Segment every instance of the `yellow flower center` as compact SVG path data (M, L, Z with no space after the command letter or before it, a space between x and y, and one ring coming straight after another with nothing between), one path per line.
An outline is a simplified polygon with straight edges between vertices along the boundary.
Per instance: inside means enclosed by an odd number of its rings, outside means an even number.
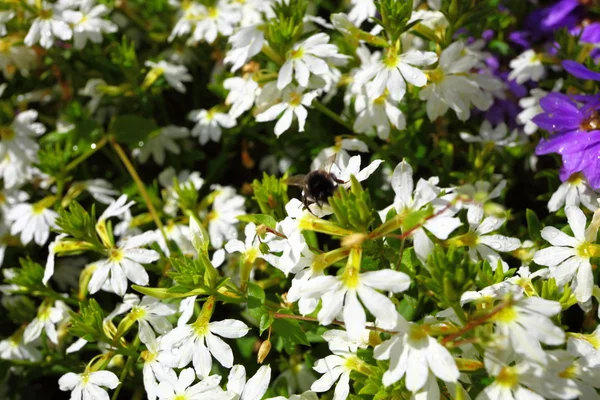
M201 318L194 322L193 327L194 331L197 336L204 336L208 334L209 332L209 328L208 321L206 321Z
M118 262L122 261L124 257L123 254L122 250L118 249L111 249L110 252L109 257L110 261L114 262Z
M0 39L0 53L7 53L11 47L11 43L9 41L4 39Z
M445 76L444 71L440 68L438 68L428 73L429 79L431 82L436 83L440 83L444 80Z
M135 320L137 320L144 317L146 315L146 311L145 309L140 307L134 306L131 311L130 313L131 317Z
M300 59L303 57L304 53L304 49L301 47L296 50L291 50L290 53L290 58L293 59Z
M596 111L591 114L589 118L582 121L579 128L585 131L591 131L600 128L600 113Z
M209 18L214 19L215 19L218 17L219 13L217 8L215 7L210 7L208 10L208 14Z
M51 9L41 9L40 12L39 17L42 19L51 19L53 15L53 10Z
M384 65L389 68L393 68L397 66L399 60L397 52L395 48L396 47L393 47L389 48L384 57L383 62Z
M412 324L408 333L408 338L412 341L418 342L426 339L428 336L427 328L425 326L421 326L416 324L413 325Z
M301 94L294 92L293 91L290 95L290 100L289 98L288 104L295 107L299 106L301 103L302 98Z
M510 323L516 320L518 316L518 312L512 307L508 306L499 311L495 316L495 320L502 323Z
M573 185L577 185L583 182L583 176L582 174L578 172L579 173L575 173L570 176L567 181Z
M83 385L86 385L88 382L90 378L90 374L88 373L83 373L81 376L82 381Z
M259 250L257 248L253 247L252 247L246 251L244 256L245 262L250 264L254 263L259 254Z
M600 252L600 250L599 245L597 245L587 242L582 242L577 248L577 254L579 257L586 258L596 257Z
M342 281L345 286L350 289L355 289L359 284L360 279L359 277L359 273L358 269L351 267L347 267L342 277Z
M42 214L45 209L46 208L42 205L38 203L37 203L32 206L32 210L35 215L39 215Z
M504 367L500 372L496 378L496 382L500 385L512 389L518 385L518 373L514 367Z
M177 395L172 399L175 400L188 400L188 397L185 395Z
M0 140L5 141L12 141L15 137L16 135L14 131L11 127L3 126L5 127L0 127Z
M210 221L217 219L218 219L219 215L219 213L217 211L213 210L207 216L207 220Z
M565 379L571 379L575 378L579 376L579 370L578 366L575 363L570 366L561 372L560 371L559 376Z
M151 352L147 350L143 350L140 356L144 361L145 363L149 363L155 360L157 356L157 353Z

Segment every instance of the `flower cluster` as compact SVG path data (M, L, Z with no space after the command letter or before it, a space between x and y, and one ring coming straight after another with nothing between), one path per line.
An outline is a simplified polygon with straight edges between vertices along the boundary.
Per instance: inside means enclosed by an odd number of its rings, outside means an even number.
M352 0L348 2L293 0L29 0L0 4L0 247L2 327L0 331L0 367L4 397L66 396L78 400L134 398L154 400L485 399L600 399L600 288L598 273L600 214L600 12L593 2L572 0L536 1L452 0Z

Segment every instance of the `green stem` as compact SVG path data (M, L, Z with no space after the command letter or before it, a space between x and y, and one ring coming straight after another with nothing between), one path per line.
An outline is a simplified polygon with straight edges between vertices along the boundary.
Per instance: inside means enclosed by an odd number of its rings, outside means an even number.
M124 381L135 360L135 356L129 356L119 378L120 383L115 390L110 400L116 400L123 386ZM134 351L136 351L136 358L137 356L137 349L140 343L139 335L137 335L133 343Z
M125 166L137 186L139 191L142 196L150 214L161 233L168 247L169 245L169 241L165 232L164 227L152 202L143 182L140 178L136 170L123 149L117 141L113 138L111 138L110 142L113 148Z
M350 122L343 119L341 117L326 106L317 100L312 101L312 106L317 110L330 118L339 124L343 126L348 130L353 133L355 133L352 125ZM394 165L393 161L389 154L381 148L374 139L366 135L361 135L360 140L364 141L373 151L381 155L390 165Z
M317 110L343 126L350 131L354 133L353 126L349 122L344 120L337 114L331 110L326 106L317 100L312 101L312 106Z
M102 148L107 144L107 137L103 136L98 142L91 145L91 150L81 155L69 163L66 167L66 171L70 171L82 162L84 161Z

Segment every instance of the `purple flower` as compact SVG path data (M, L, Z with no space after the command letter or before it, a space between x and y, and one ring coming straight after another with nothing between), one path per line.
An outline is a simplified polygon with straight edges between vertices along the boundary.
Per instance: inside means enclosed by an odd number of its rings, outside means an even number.
M598 81L600 80L600 73L592 71L580 63L572 60L563 60L562 65L568 73L577 78L582 79Z
M542 26L546 31L551 30L552 31L563 27L573 25L577 21L579 12L581 9L579 0L561 0L552 6L545 9L544 12L545 15L542 21Z
M563 181L576 172L583 172L591 186L595 189L600 188L600 96L588 96L582 99L582 105L562 93L550 93L540 101L540 106L545 111L532 119L542 129L555 133L547 139L542 139L536 149L536 154L541 155L552 153L559 153L562 157L563 165L561 169L560 176Z

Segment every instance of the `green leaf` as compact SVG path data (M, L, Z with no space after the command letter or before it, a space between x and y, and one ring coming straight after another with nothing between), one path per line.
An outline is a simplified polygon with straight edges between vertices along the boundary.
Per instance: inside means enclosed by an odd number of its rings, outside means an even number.
M137 146L139 142L145 141L151 133L155 131L159 128L154 121L135 115L129 114L117 116L112 125L111 130L115 135L117 141L129 145L133 145Z
M73 335L82 338L89 342L94 341L102 341L107 343L111 340L105 336L103 325L104 314L98 303L94 299L90 299L87 303L80 303L80 313L71 312L71 327L68 331Z
M530 209L526 209L526 215L528 230L529 235L532 240L537 240L541 239L541 225L539 220L535 212Z
M275 229L277 221L273 217L269 215L263 214L248 214L242 215L237 217L237 219L244 222L253 223L257 225L265 225L271 229Z
M295 345L300 344L310 346L306 333L302 330L298 321L292 319L282 318L276 318L272 324L273 332L280 336L283 340L286 351L291 347L292 349ZM291 314L290 310L282 309L277 312L279 313L286 314Z

